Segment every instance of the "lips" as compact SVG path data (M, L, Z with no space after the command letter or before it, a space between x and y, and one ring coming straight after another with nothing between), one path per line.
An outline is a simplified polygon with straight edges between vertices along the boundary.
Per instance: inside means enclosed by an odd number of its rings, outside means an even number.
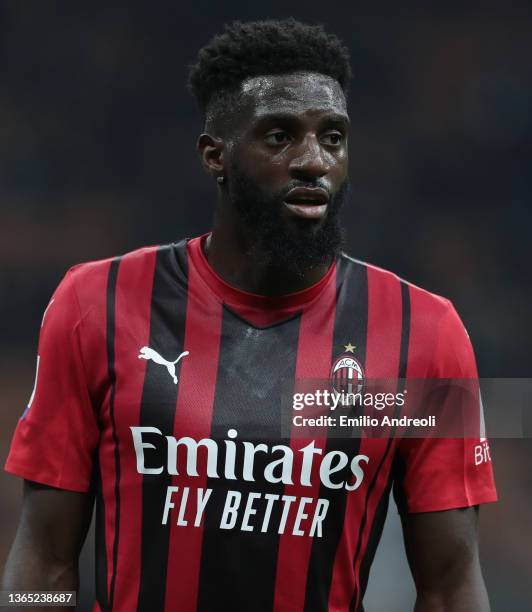
M297 187L289 191L284 200L284 204L291 213L299 217L310 219L318 219L325 216L329 199L328 192L322 188Z

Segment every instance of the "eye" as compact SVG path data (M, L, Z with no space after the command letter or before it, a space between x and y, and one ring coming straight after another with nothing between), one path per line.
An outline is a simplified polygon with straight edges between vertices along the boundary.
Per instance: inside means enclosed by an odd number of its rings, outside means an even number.
M265 137L264 140L268 145L276 146L283 145L289 142L290 138L287 132L282 130L270 131Z
M331 131L324 134L320 139L323 144L331 146L338 146L342 144L344 140L344 136L341 132L334 130L336 131Z

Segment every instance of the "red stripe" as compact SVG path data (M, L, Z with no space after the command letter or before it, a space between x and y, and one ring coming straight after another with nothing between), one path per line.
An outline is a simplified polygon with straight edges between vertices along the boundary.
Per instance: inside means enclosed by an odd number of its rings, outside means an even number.
M156 248L150 247L126 255L121 262L118 272L116 291L115 369L116 373L115 413L116 431L120 446L120 459L121 465L119 534L114 599L114 608L119 609L135 609L140 581L140 539L142 516L142 476L137 473L135 452L131 439L130 425L139 424L142 391L147 361L138 359L139 349L149 343L149 328L152 292L156 254ZM114 448L110 424L104 428L100 451L105 508L108 585L109 589L113 568L113 545L115 534L115 508L114 489L115 483ZM130 300L133 294L136 300Z
M348 606L355 588L359 590L359 572L377 505L388 480L390 462L384 464L368 502L368 512L362 539L361 547L355 569L353 562L364 512L366 497L362 494L369 487L386 447L387 440L363 438L361 442L359 453L369 457L370 461L366 470L362 488L348 493L342 534L336 555L329 597L329 611L344 611ZM399 279L391 274L368 265L368 314L365 372L367 379L396 378L399 365L402 318L401 292Z
M95 386L90 390L95 404L101 406L99 417L100 422L104 424L102 428L102 435L98 449L98 454L102 479L105 509L105 537L107 564L107 587L108 593L111 575L109 564L112 559L113 531L115 513L114 490L115 474L112 435L112 431L110 423L109 405L108 371L106 333L107 284L111 260L88 263L79 269L80 281L77 286L80 305L91 305L84 322L85 326L91 325L99 331L103 330L102 334L97 333L82 335L85 340L83 353L88 357L84 362L86 377L88 381L95 381ZM99 609L98 602L94 603Z
M400 346L402 327L402 310L401 287L399 279L393 274L368 266L368 319L366 357L366 377L370 379L396 378L399 370Z
M303 312L300 325L296 366L296 381L312 379L328 380L330 375L335 313L336 287L335 270L316 306ZM304 608L307 574L313 539L308 536L292 536L292 525L287 522L285 533L280 535L273 611L278 612L292 610L300 610ZM320 481L316 461L313 465L311 477L312 487L304 486L299 482L285 487L285 495L312 497L315 501L319 497ZM303 454L297 451L314 440L317 448L325 449L326 437L305 439L300 436L295 436L293 427L290 445L294 452L294 460L293 473L297 475L301 472ZM308 515L315 509L315 503L308 506Z
M188 290L184 347L190 354L182 361L174 426L174 437L189 436L197 440L210 437L221 334L222 306L217 300L205 299L205 287L194 266L189 266ZM207 487L207 474L205 455L198 453L198 478L185 475L173 476L171 485L180 487L176 497L176 508L168 515L171 526L168 560L165 611L191 612L196 610L197 603L203 534L203 518L199 528L189 524L194 521L197 489ZM184 516L189 523L187 527L176 526L177 509L183 487L190 487L187 507L193 509Z
M437 360L437 334L435 334L433 321L439 321L448 308L446 300L435 296L422 289L411 286L409 290L411 309L410 340L409 356L407 366L407 377L412 378L424 378L433 375L429 369L432 361L427 359L427 354L432 354ZM445 375L460 377L463 373L450 371ZM414 316L414 313L423 313L423 316Z

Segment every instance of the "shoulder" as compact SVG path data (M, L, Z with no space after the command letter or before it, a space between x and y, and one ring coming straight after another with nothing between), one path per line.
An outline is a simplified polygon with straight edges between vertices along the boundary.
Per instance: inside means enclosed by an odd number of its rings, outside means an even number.
M108 258L78 263L70 267L65 274L65 279L77 288L86 283L98 283L102 278L107 278L113 265L117 266L122 261L127 260L131 265L141 267L148 260L153 258L158 249L163 248L159 245L153 245L139 248L123 254L109 257Z
M365 272L364 278L367 279L368 305L368 315L374 323L371 328L387 335L400 324L402 328L408 336L410 370L423 377L430 373L435 376L442 376L444 372L449 377L474 376L476 372L473 353L469 336L454 306L450 300L404 279L390 271L342 254L340 264L343 268L340 274L353 274L356 269Z
M367 276L368 290L377 298L384 298L392 294L401 294L404 308L406 302L412 316L421 316L428 317L433 320L446 316L449 312L454 310L452 302L447 298L421 287L391 271L367 262L356 259L345 253L341 253L339 260L341 266L348 271L358 268L366 271Z
M156 246L147 246L119 255L102 259L78 263L70 267L55 290L49 304L53 304L53 310L60 308L62 312L68 310L75 313L78 320L89 321L96 318L101 324L104 320L110 290L113 291L113 283L116 283L119 267L127 261L127 269L140 278L152 267L156 252L162 247ZM135 283L131 282L130 289L122 283L126 291L135 291Z

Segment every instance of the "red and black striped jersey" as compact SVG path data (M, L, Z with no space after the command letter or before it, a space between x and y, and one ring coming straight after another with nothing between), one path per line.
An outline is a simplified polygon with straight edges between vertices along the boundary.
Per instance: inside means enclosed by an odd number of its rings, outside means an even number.
M328 379L338 358L349 351L368 378L477 378L476 366L469 338L451 302L403 281L393 274L341 254L319 282L305 290L279 297L258 296L226 284L210 267L202 250L202 237L163 246L140 249L117 258L78 265L69 270L46 309L41 329L34 391L16 429L5 469L26 479L68 490L96 493L96 611L335 611L360 610L373 557L381 534L392 487L402 512L424 512L476 505L497 499L489 461L475 462L476 439L341 438L323 435L310 440L282 430L282 389L304 379Z

